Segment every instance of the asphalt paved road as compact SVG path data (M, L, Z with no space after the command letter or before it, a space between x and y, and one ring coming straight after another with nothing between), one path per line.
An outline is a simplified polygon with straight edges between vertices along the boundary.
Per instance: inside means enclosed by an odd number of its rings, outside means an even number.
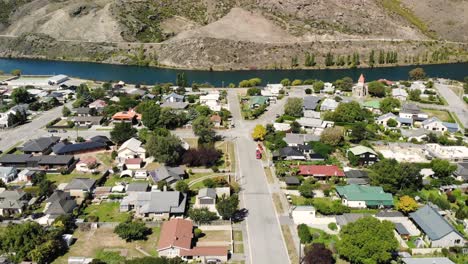
M248 215L246 219L250 257L250 264L285 264L290 262L285 244L283 238L278 218L274 206L272 198L261 161L255 158L256 143L251 138L250 134L254 125L260 122L248 122L243 120L240 114L240 108L238 103L232 103L238 101L235 89L228 92L228 98L236 127L229 132L236 141L238 161L240 170L238 175L242 188L241 195L242 203L248 211ZM284 102L279 103L271 108L275 109L262 118L261 122L265 122L275 116L275 112L282 110L282 106Z
M466 105L466 103L450 89L450 86L442 83L435 83L435 87L439 92L445 99L447 101L449 110L455 113L464 127L468 127L468 113Z

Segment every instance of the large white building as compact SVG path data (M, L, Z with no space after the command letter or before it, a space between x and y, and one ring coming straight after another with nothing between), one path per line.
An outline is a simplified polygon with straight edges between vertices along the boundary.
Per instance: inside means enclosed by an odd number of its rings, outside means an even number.
M468 148L464 146L443 146L438 144L434 144L432 143L430 144L426 144L425 149L428 155L429 155L435 158L443 159L448 160L452 162L468 162Z

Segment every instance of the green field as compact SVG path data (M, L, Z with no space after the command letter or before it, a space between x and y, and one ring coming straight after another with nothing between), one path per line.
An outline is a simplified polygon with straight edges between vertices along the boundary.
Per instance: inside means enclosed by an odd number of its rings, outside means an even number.
M448 122L455 123L455 121L452 117L450 113L444 110L439 110L423 108L422 111L427 113L430 117L436 117L440 119L440 120L444 122Z
M99 218L99 222L122 222L128 219L130 214L126 212L123 213L119 212L119 208L120 204L117 202L104 202L100 204L93 204L86 207L83 213L84 216L94 216Z

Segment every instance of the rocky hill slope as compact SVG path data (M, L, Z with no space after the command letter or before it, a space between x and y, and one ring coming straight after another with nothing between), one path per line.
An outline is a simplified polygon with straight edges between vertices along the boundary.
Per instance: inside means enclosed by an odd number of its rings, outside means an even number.
M276 67L275 65L303 67L304 53L311 53L318 57L316 67L321 65L328 52L337 58L356 52L365 57L374 49L378 50L379 46L365 43L382 41L384 52L393 51L401 53L400 59L390 63L433 62L444 60L464 60L467 52L465 44L447 42L468 42L468 22L465 14L468 10L468 0L345 0L122 0L0 0L0 39L1 56L36 56L52 58L83 59L82 54L62 54L48 48L42 41L56 42L55 46L84 45L97 42L106 47L106 55L90 54L86 59L118 63L133 63L143 56L150 57L153 65L157 60L162 64L173 67L219 68ZM10 46L14 41L7 39L16 36L25 41L34 40L37 45L22 44L30 50L22 50L18 47ZM402 44L392 45L393 41L408 41L401 50ZM254 63L239 59L247 55L251 57ZM427 57L433 57L439 57L431 61ZM362 65L369 63L362 59Z

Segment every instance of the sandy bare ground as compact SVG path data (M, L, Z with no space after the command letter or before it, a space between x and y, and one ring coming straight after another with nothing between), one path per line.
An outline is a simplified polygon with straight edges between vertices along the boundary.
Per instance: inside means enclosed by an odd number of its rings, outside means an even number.
M226 16L217 21L203 27L196 29L183 32L176 36L174 40L186 39L201 36L214 38L225 39L240 41L247 41L265 43L281 43L298 41L298 40L273 22L265 18L259 13L249 11L239 8L234 8Z

